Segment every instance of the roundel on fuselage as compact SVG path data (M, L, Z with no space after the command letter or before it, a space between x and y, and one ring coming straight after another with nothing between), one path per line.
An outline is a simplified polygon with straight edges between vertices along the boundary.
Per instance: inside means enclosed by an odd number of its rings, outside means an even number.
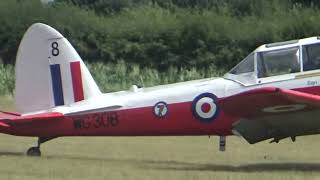
M204 93L199 95L193 100L192 105L192 110L193 116L197 118L200 121L205 123L209 123L213 121L217 118L219 112L219 108L216 103L217 98L218 97L211 93Z
M161 101L157 103L156 103L153 108L154 115L159 118L164 118L168 113L168 107L167 103L163 102L165 101Z

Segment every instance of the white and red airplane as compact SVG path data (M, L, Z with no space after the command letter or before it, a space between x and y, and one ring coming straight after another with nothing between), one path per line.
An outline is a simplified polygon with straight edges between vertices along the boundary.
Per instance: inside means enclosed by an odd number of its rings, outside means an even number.
M291 137L294 142L297 136L316 134L320 133L320 121L316 117L320 117L320 39L316 37L284 42L262 45L254 51L222 78L212 78L146 88L140 88L134 85L130 90L111 93L102 94L80 57L67 39L54 29L44 24L38 23L31 26L24 35L19 48L16 61L16 82L15 97L16 109L20 113L0 112L0 132L12 135L38 137L38 145L27 150L27 155L36 156L41 156L40 145L45 142L58 137L69 136L166 136L189 135L215 135L220 136L220 151L225 149L225 137L229 135L243 136L250 144L273 138L272 142L277 142L284 138Z

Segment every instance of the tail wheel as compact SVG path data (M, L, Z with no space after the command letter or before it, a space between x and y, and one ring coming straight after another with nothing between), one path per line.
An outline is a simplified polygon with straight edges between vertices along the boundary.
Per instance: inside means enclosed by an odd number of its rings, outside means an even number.
M32 147L28 149L26 154L29 156L34 156L38 157L41 156L41 152L40 147L41 144L56 138L58 137L39 137L38 139L37 146L33 147Z
M39 147L32 147L28 149L27 154L28 156L32 156L37 157L41 156L41 152Z

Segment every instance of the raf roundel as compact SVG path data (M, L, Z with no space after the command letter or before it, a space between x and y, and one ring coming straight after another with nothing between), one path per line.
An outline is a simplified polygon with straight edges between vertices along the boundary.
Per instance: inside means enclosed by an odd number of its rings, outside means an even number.
M166 103L162 101L159 102L154 105L153 111L155 115L156 116L160 118L162 118L166 116L168 112L168 107Z
M192 103L192 112L195 117L202 122L207 123L209 123L215 120L219 112L219 108L215 102L216 102L217 98L214 94L208 93L204 93L202 94L201 94L194 99Z

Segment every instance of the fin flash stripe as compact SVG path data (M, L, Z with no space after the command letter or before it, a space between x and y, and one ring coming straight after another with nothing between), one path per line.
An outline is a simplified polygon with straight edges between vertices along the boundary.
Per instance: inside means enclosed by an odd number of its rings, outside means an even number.
M54 98L55 107L56 106L64 105L64 98L62 84L61 74L60 65L58 64L52 64L54 65L50 65L50 69L52 82L52 86Z
M84 96L83 85L82 81L80 61L74 61L76 62L71 62L70 65L72 79L73 91L74 97L74 101L76 102L84 100Z

